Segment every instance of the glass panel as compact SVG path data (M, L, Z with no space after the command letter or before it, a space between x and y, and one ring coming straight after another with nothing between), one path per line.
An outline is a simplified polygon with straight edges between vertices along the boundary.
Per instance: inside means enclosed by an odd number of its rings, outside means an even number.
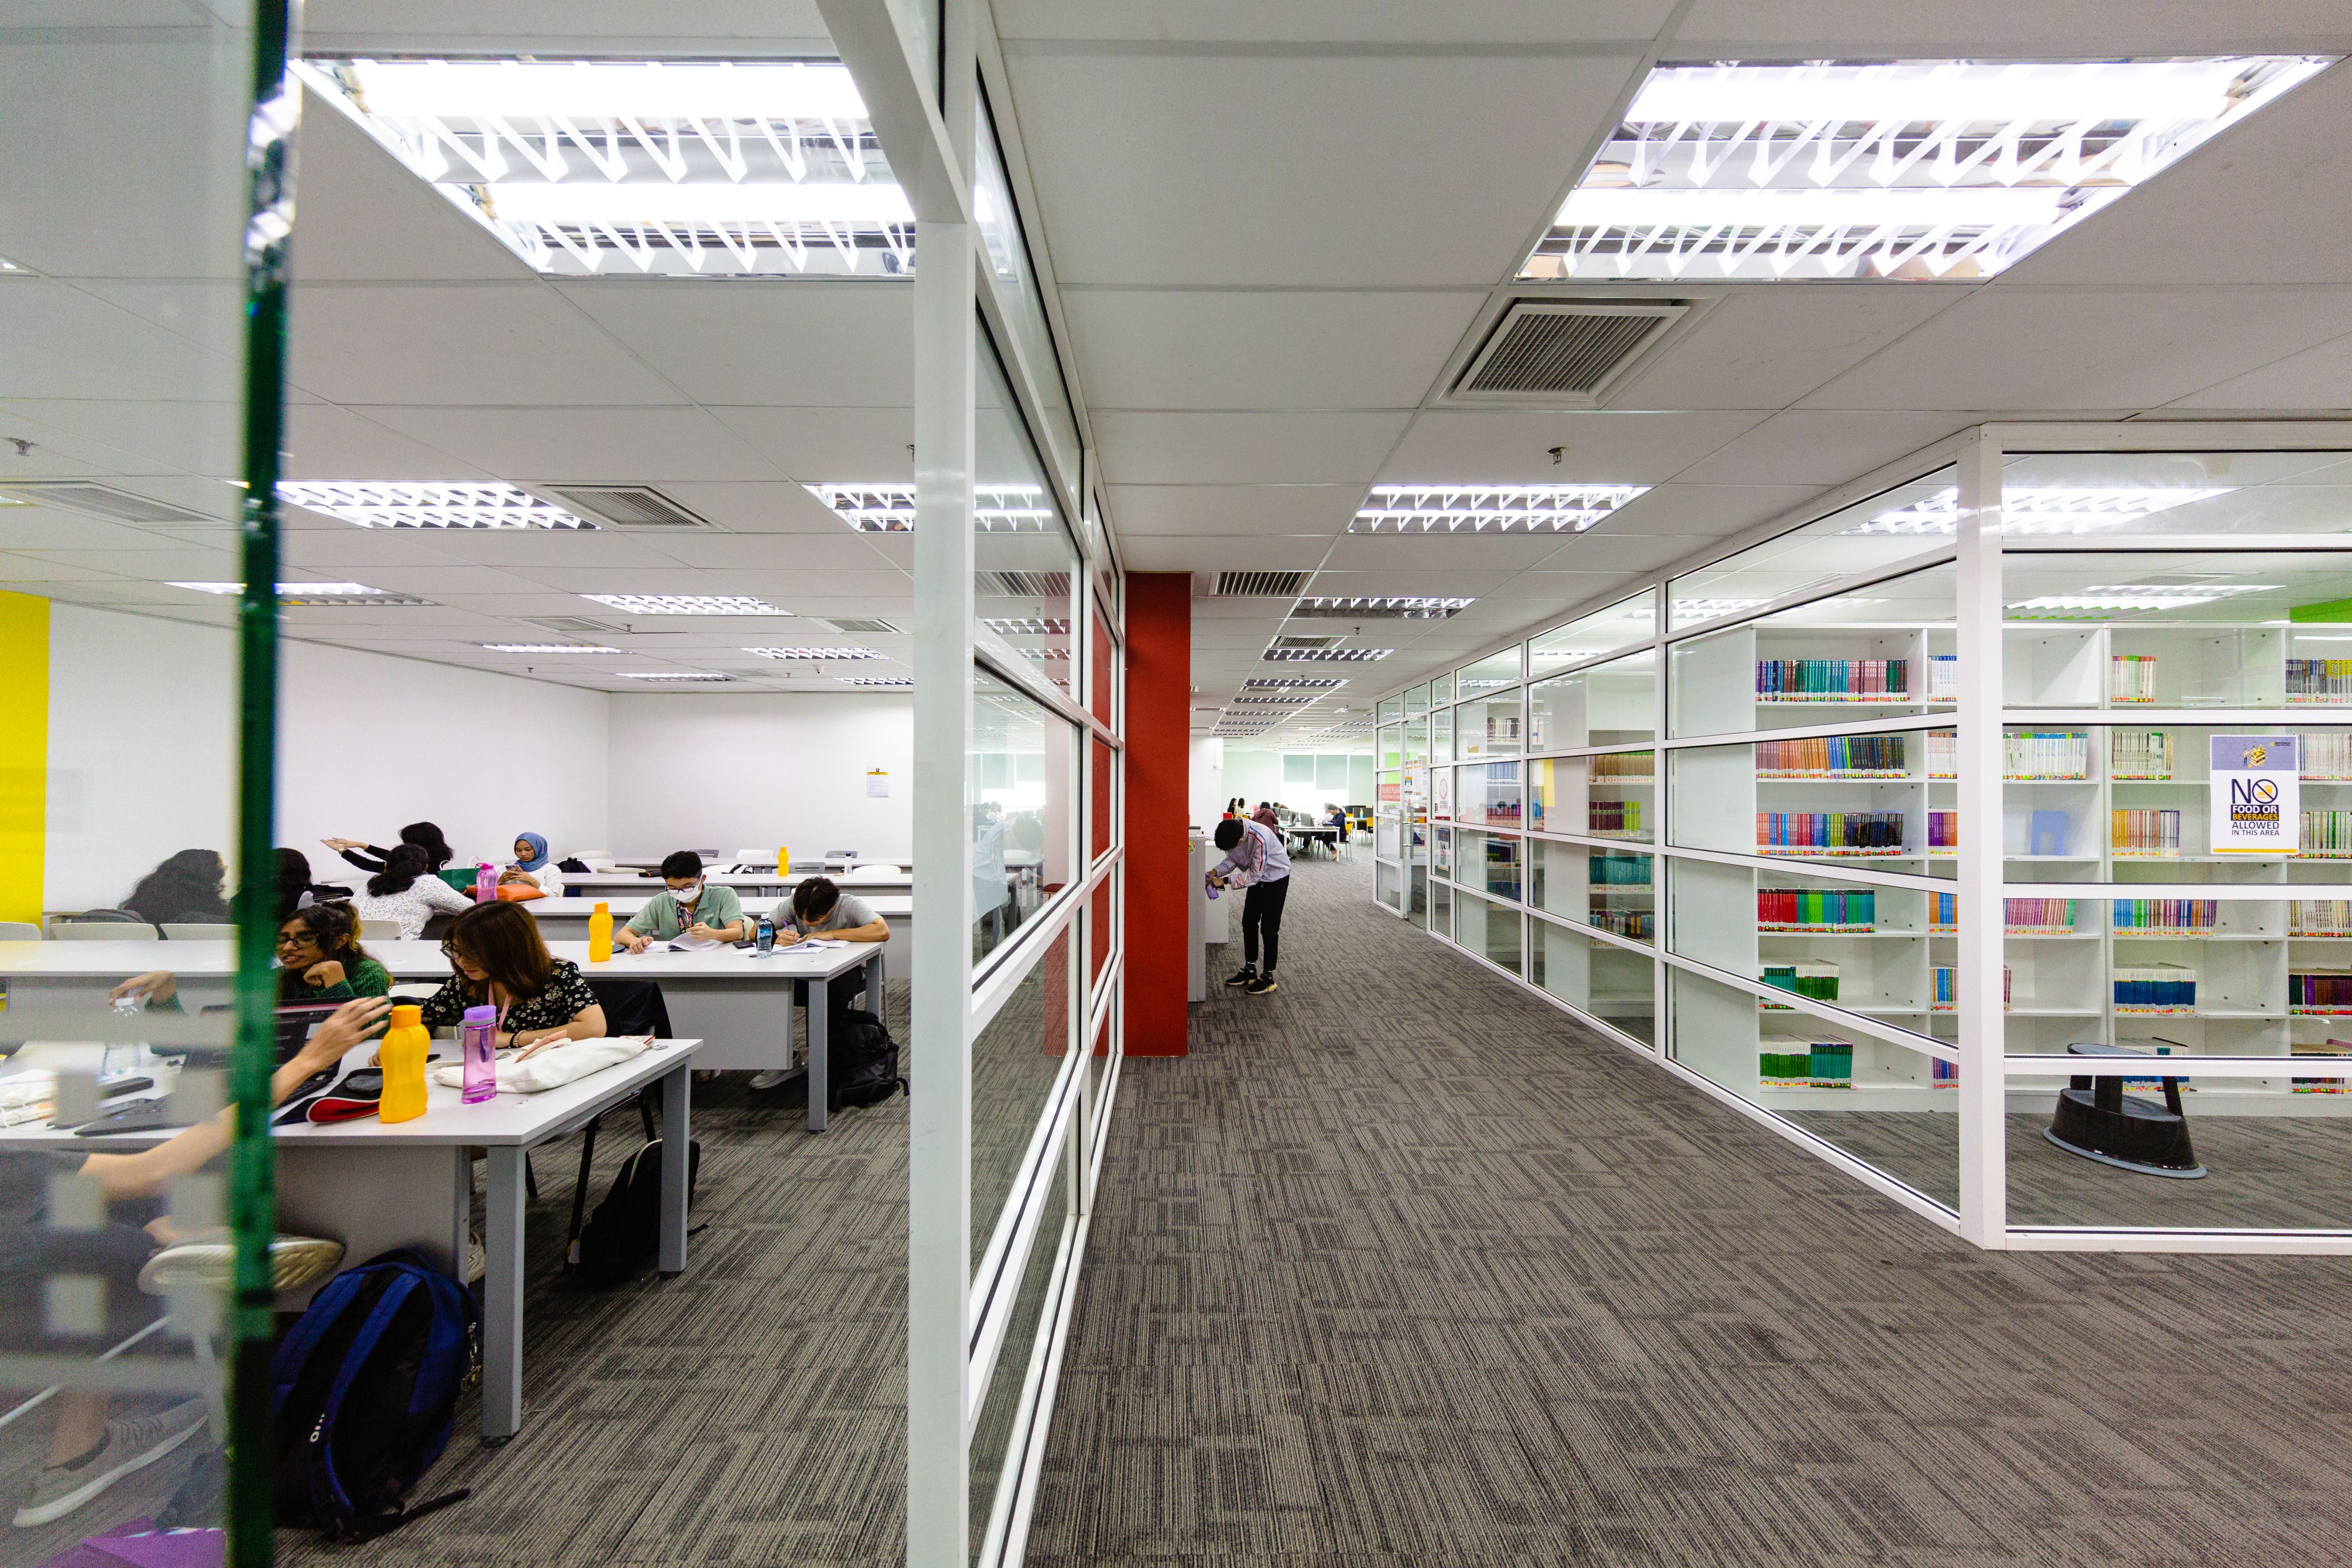
M1957 1207L1958 1153L1956 1079L1937 1056L1834 1026L1801 1009L1772 1007L1748 993L1678 968L1668 971L1672 1051L1676 1061L1752 1103L1759 1105L1949 1208ZM1677 921L1683 900L1677 884Z
M1392 911L1401 911L1402 907L1403 870L1401 865L1386 861L1375 862L1375 901Z
M982 668L974 672L972 752L968 759L969 817L973 845L974 960L991 953L1041 908L1045 900L1071 879L1076 827L1071 807L1076 791L1076 730Z
M1076 1040L1073 928L1065 925L972 1041L971 1257L976 1269L1003 1210L1019 1166Z
M1046 678L1073 696L1073 639L1078 553L1008 388L1003 372L984 329L981 333L976 415L975 615L1036 665Z
M1956 470L1947 467L1732 555L1670 583L1670 625L1677 629L1759 607L1778 599L1909 558L1946 542L1956 533Z
M1517 762L1496 762L1461 767L1455 769L1455 816L1459 821L1517 828L1521 825L1520 764Z
M1454 829L1440 826L1433 829L1433 869L1442 877L1452 877L1454 865L1453 852Z
M1530 861L1529 902L1537 907L1593 927L1645 943L1654 939L1654 856L1551 841L1530 841L1528 851Z
M1426 684L1410 689L1403 694L1404 717L1409 721L1421 717L1428 711L1430 701L1430 688Z
M1378 750L1379 767L1382 769L1393 769L1402 766L1403 747L1402 726L1386 725L1378 731Z
M1507 698L1465 703L1456 707L1455 747L1458 758L1465 760L1494 757L1517 757L1521 751L1522 738L1521 700L1516 692Z
M1453 674L1450 671L1434 678L1430 686L1432 706L1436 706L1451 702L1455 695Z
M1802 860L1871 860L1910 873L1953 874L1958 831L1953 785L1932 779L1928 771L1941 748L1931 753L1927 743L1939 731L1858 737L1818 737L1783 741L1681 748L1669 754L1670 786L1674 792L1673 842L1691 847Z
M1654 753L1641 751L1539 760L1529 764L1528 826L1535 830L1650 841L1655 831Z
M1103 967L1117 946L1118 935L1113 921L1113 904L1112 878L1107 876L1091 891L1088 925L1091 954L1089 984L1099 978Z
M1647 588L1639 594L1533 639L1528 645L1528 672L1530 679L1540 678L1551 668L1593 657L1632 643L1647 641L1653 634L1656 590Z
M1953 895L1797 873L1779 867L1759 869L1678 860L1672 864L1675 885L1670 946L1681 955L1931 1036L1929 1016L1940 1005L1948 1011L1954 940L1949 935Z
M2008 533L2260 534L2352 532L2352 454L2312 452L2202 453L2022 454L2009 456L2002 475L2004 530Z
M1430 717L1432 734L1431 744L1431 760L1441 763L1454 760L1454 709L1443 706L1433 711Z
M1424 718L1415 718L1408 721L1403 727L1403 761L1409 766L1427 761L1429 754L1428 721Z
M1376 718L1379 724L1389 725L1400 721L1403 716L1402 695L1381 699L1377 706Z
M1079 441L1051 332L999 152L999 146L984 87L975 96L974 219L983 241L999 300L1034 382L1046 427L1045 434L1061 470L1075 484L1079 466Z
M1098 1125L1104 1113L1106 1093L1113 1076L1108 1060L1119 1039L1123 982L1114 982L1109 998L1099 1018L1092 1051L1088 1126Z
M1518 836L1489 833L1458 829L1454 881L1463 886L1515 903L1522 898L1523 869L1523 841Z
M1384 861L1397 861L1402 859L1401 824L1396 806L1383 803L1375 822L1375 858Z
M1405 910L1406 917L1419 924L1426 924L1428 915L1427 891L1429 881L1427 865L1417 857L1406 867L1409 876L1409 902Z
M1654 1045L1654 959L1538 919L1530 926L1530 960L1533 982L1552 995L1648 1044Z
M1530 753L1654 739L1656 653L1646 649L1637 654L1534 685L1528 690L1528 732Z
M1482 957L1515 975L1521 973L1521 914L1515 908L1499 904L1467 892L1458 892L1454 901L1454 941L1466 951Z
M1430 930L1442 938L1452 939L1452 907L1453 889L1445 883L1433 879L1430 884Z
M1521 677L1522 647L1515 646L1482 659L1461 669L1455 682L1455 694L1458 698L1468 698L1517 684Z
M969 1479L969 1539L975 1556L993 1531L1002 1531L1008 1521L1021 1460L1008 1450L1031 1364L1047 1352L1045 1304L1070 1208L1070 1184L1064 1159L1056 1156L1055 1176L1038 1199L1045 1205L1030 1254L1021 1273L1009 1322L971 1439Z
M1121 674L1118 655L1118 646L1109 631L1108 613L1097 600L1092 628L1092 647L1089 673L1089 705L1094 716L1107 726L1116 728L1113 697Z
M1454 768L1441 767L1433 770L1432 786L1431 815L1433 820L1443 821L1454 816Z
M1956 700L1955 567L1944 565L1790 609L1745 625L1673 645L1669 725L1676 737L1805 727L1927 711Z

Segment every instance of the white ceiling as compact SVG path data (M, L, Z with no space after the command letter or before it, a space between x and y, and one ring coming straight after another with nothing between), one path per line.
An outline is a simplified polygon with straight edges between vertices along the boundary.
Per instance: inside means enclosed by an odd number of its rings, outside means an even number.
M1454 594L1479 601L1452 621L1363 623L1388 660L1347 667L1336 708L1462 659L1984 418L2347 413L2352 394L2352 68L2325 74L1990 282L1758 284L1690 289L1692 319L1597 411L1435 407L1434 393L1507 297L1517 265L1651 60L2352 51L2352 16L2339 0L2243 5L1955 0L1871 10L1823 0L993 0L1009 89L998 111L1034 187L1036 245L1050 269L1123 554L1138 570L1309 570L1317 595ZM716 668L781 684L742 644L866 643L905 667L908 639L836 634L819 616L908 616L907 541L852 534L803 491L803 480L906 478L912 436L908 291L901 282L543 281L333 113L314 112L303 131L289 439L295 477L653 483L714 525L688 534L379 533L289 513L288 578L356 580L434 600L422 608L289 612L293 635L619 689L614 669ZM0 509L0 580L61 598L225 623L228 605L160 584L236 576L222 452L234 450L234 279L205 260L129 268L99 254L38 157L0 172L15 225L0 250L50 275L0 286L0 434L35 442L29 455L0 444L0 477L96 476L210 513L215 524L137 528L43 508ZM827 48L812 1L310 0L306 41L314 51L803 57ZM1656 487L1585 535L1423 539L1344 532L1372 482L1642 482ZM484 653L482 642L559 640L524 617L608 614L581 593L758 593L793 618L635 622L625 659L563 661ZM1262 662L1288 601L1196 599L1195 706L1212 709L1246 678L1327 669ZM201 192L194 175L127 161L97 183L147 193L160 235ZM184 79L173 57L114 39L88 44L81 68L160 85ZM5 85L19 100L108 95L12 48ZM197 0L152 0L124 23L170 22Z

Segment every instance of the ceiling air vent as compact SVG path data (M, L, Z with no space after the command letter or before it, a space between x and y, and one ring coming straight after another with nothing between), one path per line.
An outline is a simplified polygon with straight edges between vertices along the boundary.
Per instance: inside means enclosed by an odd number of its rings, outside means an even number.
M0 501L18 501L35 505L45 505L135 524L227 524L231 519L211 516L93 482L81 480L18 480L0 483Z
M1223 571L1218 574L1213 591L1213 595L1226 597L1290 597L1297 595L1310 574L1304 571L1268 570L1265 571Z
M1538 403L1552 407L1593 406L1690 308L1680 302L1658 300L1567 301L1521 299L1511 304L1452 387L1450 401L1480 403Z
M1318 650L1334 647L1345 640L1341 634L1328 635L1284 635L1276 637L1271 643L1271 648L1282 650Z
M621 528L666 529L709 528L713 526L651 486L640 485L545 486L549 493Z
M992 597L1033 598L1067 600L1070 592L1070 575L1066 572L982 571L976 574L977 592Z
M836 632L848 634L884 635L897 634L898 628L885 620L842 618L838 619L823 619L821 622Z
M583 617L551 616L536 618L526 618L528 623L569 636L595 640L620 633L625 630L621 623Z

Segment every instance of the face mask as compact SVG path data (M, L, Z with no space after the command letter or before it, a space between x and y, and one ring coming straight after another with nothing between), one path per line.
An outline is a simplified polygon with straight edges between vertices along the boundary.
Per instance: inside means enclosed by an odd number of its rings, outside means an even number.
M705 885L700 880L688 888L670 890L675 900L682 905L690 905L698 902Z

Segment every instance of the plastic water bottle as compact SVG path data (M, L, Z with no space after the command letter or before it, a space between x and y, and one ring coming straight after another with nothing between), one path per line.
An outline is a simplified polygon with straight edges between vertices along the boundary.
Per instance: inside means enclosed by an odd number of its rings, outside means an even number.
M588 924L589 959L593 963L609 962L613 956L614 923L608 901L600 901L595 904Z
M496 901L498 883L496 868L489 862L478 862L474 896L478 904Z
M776 928L773 920L770 915L764 914L758 916L755 931L755 950L761 954L772 952L775 945Z
M427 1109L426 1062L430 1051L430 1037L421 1022L421 1008L415 1005L397 1005L391 1009L391 1024L379 1046L378 1061L383 1076L379 1117L383 1123L396 1123L422 1116Z
M497 1009L486 1005L468 1009L462 1017L461 1045L463 1062L463 1103L472 1104L492 1100L497 1092L495 1071L495 1038Z

